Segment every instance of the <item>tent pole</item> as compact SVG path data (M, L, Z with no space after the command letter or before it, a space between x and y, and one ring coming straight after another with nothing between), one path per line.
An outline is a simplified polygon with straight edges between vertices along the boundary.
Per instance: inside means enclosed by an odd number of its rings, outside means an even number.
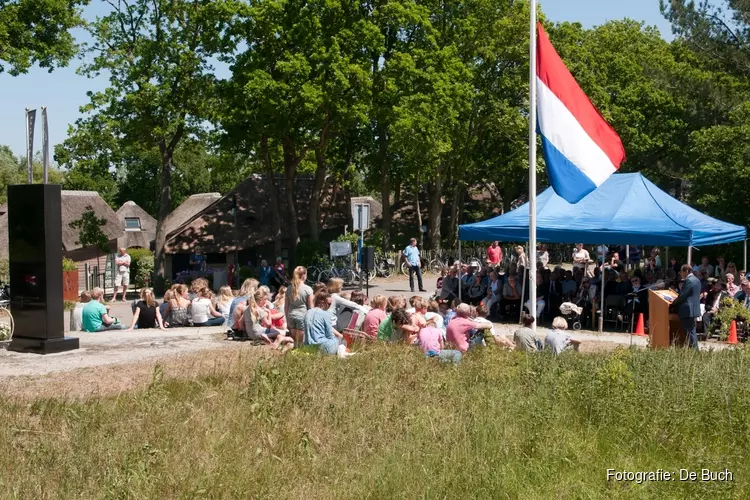
M744 242L744 253L743 268L747 273L747 240L748 242L747 238Z
M458 295L459 301L461 301L462 293L462 268L461 264L462 260L462 247L460 238L459 236L458 247L458 274L459 278L458 289Z
M532 306L535 310L537 301L536 284L537 249L536 232L536 173L537 153L536 149L537 141L536 135L537 121L537 88L536 84L537 76L536 60L537 52L537 25L537 0L530 0L530 9L529 86L530 107L529 112L529 247L530 253L527 254L530 260L529 266L530 270L529 280L533 285L530 290L530 298ZM536 331L538 321L534 321L531 328Z
M602 251L602 271L599 275L599 333L604 333L604 279L606 275L607 271L607 267L605 264L606 257Z
M629 257L629 245L626 245L626 260L625 258L626 266L626 270L630 271L629 270L629 266L630 264Z
M528 269L524 268L523 276L523 280L521 300L521 305L519 313L519 324L522 323L524 303L523 299L525 296L527 281ZM536 307L535 303L530 304L534 309L533 313L529 312L535 317L535 313ZM534 325L536 322L534 320Z
M669 264L669 246L665 247L665 255L664 259L662 263L662 268L665 278L666 276L666 271L667 267Z
M687 264L692 266L692 246L690 246L688 247L687 260Z

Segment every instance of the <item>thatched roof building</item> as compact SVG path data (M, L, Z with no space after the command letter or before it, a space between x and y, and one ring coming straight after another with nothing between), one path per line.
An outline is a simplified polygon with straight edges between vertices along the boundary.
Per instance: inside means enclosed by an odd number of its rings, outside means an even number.
M278 175L275 183L279 191L280 206L273 206L269 192L269 184L265 175L253 174L240 183L236 188L210 205L180 227L168 233L164 251L169 254L194 252L222 254L261 246L273 242L273 211L282 211L282 233L287 234L286 222L287 207L283 179ZM340 190L329 190L321 206L321 231L350 224L351 214L344 192ZM295 194L299 230L300 236L305 236L308 229L307 219L314 181L311 177L299 176L296 181ZM232 213L233 201L236 196L237 204L237 219Z
M122 236L123 232L120 220L117 215L105 201L95 191L78 191L62 190L61 195L62 234L63 251L68 252L82 248L77 242L79 235L79 230L70 227L70 223L81 218L89 205L99 217L105 219L106 223L102 226L102 230L108 240L115 240ZM0 216L0 258L7 259L9 254L8 245L8 227L7 206L3 204Z
M218 193L202 193L189 196L186 200L171 212L163 221L165 234L169 240L169 235L190 221L205 209L223 197Z
M127 201L116 212L120 220L124 233L118 240L118 247L133 248L137 247L149 249L155 237L157 221L142 208L132 201Z

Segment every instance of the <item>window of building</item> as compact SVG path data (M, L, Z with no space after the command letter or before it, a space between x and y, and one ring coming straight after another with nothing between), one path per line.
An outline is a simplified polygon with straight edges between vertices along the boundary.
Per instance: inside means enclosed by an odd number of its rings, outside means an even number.
M141 230L141 225L140 218L136 217L126 217L125 220L125 230L136 231Z

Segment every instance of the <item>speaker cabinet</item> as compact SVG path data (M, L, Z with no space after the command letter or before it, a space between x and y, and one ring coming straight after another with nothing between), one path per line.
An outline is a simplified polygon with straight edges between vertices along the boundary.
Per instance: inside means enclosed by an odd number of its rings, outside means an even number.
M375 269L374 254L375 256L374 247L362 247L362 268L367 271L373 270Z
M63 287L62 280L62 244L61 189L60 185L40 184L14 185L8 187L8 224L11 310L15 323L15 330L9 350L45 354L77 349L79 345L79 339L64 337Z

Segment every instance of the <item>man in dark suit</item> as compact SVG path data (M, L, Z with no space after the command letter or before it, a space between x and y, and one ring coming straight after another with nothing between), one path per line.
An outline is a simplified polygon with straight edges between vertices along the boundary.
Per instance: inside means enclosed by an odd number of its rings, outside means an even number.
M674 300L673 304L680 319L681 325L687 335L689 346L694 349L698 350L698 343L696 329L696 319L700 314L700 305L701 283L693 274L692 269L689 265L682 265L680 272L683 280L684 280L682 288L678 297Z

